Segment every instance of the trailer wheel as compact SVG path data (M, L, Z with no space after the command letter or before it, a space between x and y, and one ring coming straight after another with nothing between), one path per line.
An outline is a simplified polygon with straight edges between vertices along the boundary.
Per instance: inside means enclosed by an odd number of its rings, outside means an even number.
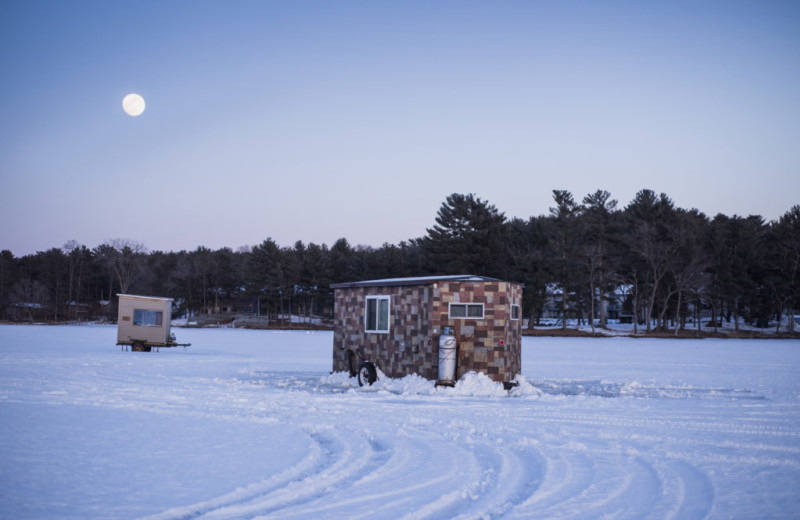
M131 350L134 352L149 352L151 351L151 347L138 342L133 344Z
M362 363L360 368L358 372L358 378L359 386L372 385L377 379L377 372L374 364L368 361Z

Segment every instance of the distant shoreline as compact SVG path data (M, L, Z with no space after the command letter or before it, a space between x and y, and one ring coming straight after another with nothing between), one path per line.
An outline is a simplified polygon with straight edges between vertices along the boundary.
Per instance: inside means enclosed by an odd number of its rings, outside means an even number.
M792 333L787 331L775 332L768 332L749 330L742 330L738 331L724 329L717 332L692 329L679 330L677 336L674 330L666 331L655 331L645 332L641 330L636 333L611 329L602 329L597 326L594 334L589 330L570 328L565 329L547 327L545 328L523 329L521 335L536 337L578 337L611 338L621 337L638 338L689 339L719 338L728 339L800 339L800 332L796 331Z
M677 335L674 330L664 331L654 331L646 332L640 329L636 334L631 330L622 330L596 327L594 333L585 326L580 328L571 327L566 329L555 327L541 327L530 329L522 329L522 336L533 337L570 337L593 338L614 338L618 337L635 338L692 339L716 338L729 339L772 339L785 340L800 339L800 331L790 332L786 331L770 332L748 329L737 331L731 329L721 328L718 332L693 329L679 330ZM250 324L242 326L234 326L230 324L212 325L198 325L172 324L173 328L215 329L220 328L232 328L254 330L286 330L309 331L333 331L333 325L298 323L289 323L284 325L256 326ZM0 320L0 325L11 325L18 326L33 325L46 326L69 325L117 325L112 321L52 321L18 322L4 321Z

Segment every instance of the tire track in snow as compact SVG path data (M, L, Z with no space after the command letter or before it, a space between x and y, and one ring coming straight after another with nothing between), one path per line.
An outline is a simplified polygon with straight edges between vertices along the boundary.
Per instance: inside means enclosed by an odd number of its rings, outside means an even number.
M282 485L268 492L208 511L197 518L207 519L228 518L253 518L263 515L279 514L282 509L323 497L335 490L348 487L361 478L384 465L391 455L391 451L385 445L367 437L359 437L338 435L334 429L319 429L309 434L323 454L322 463L294 479L286 481Z
M344 474L353 472L343 467L337 477L338 481L335 485L331 482L317 493L307 493L293 502L284 504L279 508L261 510L254 514L280 519L321 517L372 518L382 513L389 518L397 518L406 514L408 518L426 518L426 508L437 512L463 499L464 492L459 489L442 498L442 489L468 480L467 489L473 492L479 489L479 469L475 459L462 457L459 448L451 443L421 441L412 437L401 436L392 440L370 439L372 443L387 447L385 460L357 476L353 475L343 478ZM441 468L436 466L443 452L447 453L445 459L451 463ZM420 503L435 503L434 508L427 508Z
M713 488L706 476L690 465L680 461L661 462L648 456L617 453L590 454L580 445L569 450L561 449L553 450L545 449L542 453L546 460L544 479L535 493L526 500L518 504L503 517L520 519L535 518L569 519L620 518L638 519L645 518L705 518L713 501Z
M678 497L674 508L660 517L669 519L678 519L705 518L710 511L713 503L714 489L707 475L702 473L692 466L681 461L666 464L665 469L670 472L677 488L673 494ZM667 496L671 495L665 488L663 495Z
M446 484L455 483L457 487L449 492L440 488L435 495L427 494L422 501L418 495L413 511L399 517L403 520L416 520L433 517L442 518L453 518L459 510L463 502L480 493L481 486L486 468L471 452L461 449L454 444L448 447L453 453L447 458L452 461L459 461L459 465L455 469L451 478L447 479Z
M284 488L288 483L313 473L326 465L325 454L318 442L311 442L309 448L309 454L303 459L291 467L260 482L240 488L216 498L191 505L172 508L163 512L145 517L141 520L186 520L196 518L211 512L238 504L243 504L265 495L276 489Z
M472 497L472 502L466 510L455 517L460 519L479 518L497 518L510 512L526 499L533 495L541 484L544 478L544 466L543 459L529 446L493 447L494 452L488 456L495 458L493 469L486 471L487 476L491 477L491 482L484 482L480 496ZM487 452L490 446L484 446L481 451Z
M790 424L783 425L773 424L766 425L746 423L741 420L731 420L709 421L704 416L700 418L693 416L682 416L666 419L638 418L627 415L619 417L603 417L566 413L562 415L548 414L544 413L536 416L536 420L541 423L570 424L588 427L608 428L613 427L621 431L640 429L648 431L670 431L674 430L716 434L738 434L750 437L759 436L783 436L793 438L800 437L800 432Z
M503 445L493 438L480 441L471 440L463 444L444 437L435 444L439 460L447 460L451 464L444 470L426 459L418 469L428 476L426 481L411 487L395 490L397 495L407 495L413 492L416 497L413 509L402 515L396 507L386 509L392 513L390 517L408 519L435 518L488 518L501 516L536 491L542 479L544 464L537 452L529 446L516 444L511 446ZM431 489L422 500L418 489L426 487Z
M416 503L419 495L439 491L442 485L459 477L461 465L451 464L440 475L432 475L430 464L434 454L430 444L417 439L401 436L391 441L391 455L384 465L355 482L352 486L315 499L303 504L297 504L289 510L283 510L276 516L284 518L343 517L353 519L383 517L390 518L400 516L405 509L412 510L416 507L410 504L410 498Z
M552 452L548 449L540 449L546 462L543 480L537 491L526 500L517 506L510 516L516 518L530 518L532 514L542 518L550 517L554 518L571 517L582 510L583 506L576 508L575 497L585 495L587 490L592 486L596 479L593 459L587 456L583 446L575 446L569 451L562 449Z
M286 518L343 517L355 519L376 517L418 519L429 518L487 518L501 516L535 492L543 476L544 462L532 446L498 446L486 441L463 446L444 438L433 442L410 435L401 435L388 440L363 432L337 432L325 430L313 434L325 461L293 479L287 478L296 472L286 471L281 479L270 479L270 485L254 485L211 501L165 512L152 519L173 520L181 518Z
M501 516L533 493L541 482L544 470L544 461L534 446L528 443L518 443L504 444L503 437L491 428L476 428L468 421L438 421L427 418L418 419L413 414L403 426L404 434L421 444L429 443L436 456L434 460L423 460L417 469L421 472L419 478L429 481L428 492L419 493L418 486L402 490L414 493L416 497L413 508L407 511L400 509L387 509L389 518L415 519L432 518L487 518ZM447 461L446 470L442 465L442 461ZM432 438L431 431L438 432Z

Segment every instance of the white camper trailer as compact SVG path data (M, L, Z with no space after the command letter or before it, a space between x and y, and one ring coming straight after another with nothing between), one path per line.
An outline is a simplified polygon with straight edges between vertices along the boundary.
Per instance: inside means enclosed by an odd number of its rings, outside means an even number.
M117 344L126 348L130 346L133 351L151 351L152 347L159 347L189 346L189 344L178 344L170 331L171 313L173 300L169 298L119 294L118 317L118 331Z

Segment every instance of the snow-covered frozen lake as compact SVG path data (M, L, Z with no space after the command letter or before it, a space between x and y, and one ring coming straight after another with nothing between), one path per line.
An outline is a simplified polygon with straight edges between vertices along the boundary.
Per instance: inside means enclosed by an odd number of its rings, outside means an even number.
M364 389L342 374L330 375L332 335L326 332L282 332L229 329L177 329L178 339L194 346L148 353L125 352L116 347L114 326L0 326L0 518L379 518L725 518L800 518L800 342L773 340L700 340L525 338L523 345L523 383L509 394L484 378L474 377L452 389L434 389L433 383L413 377L383 382Z

